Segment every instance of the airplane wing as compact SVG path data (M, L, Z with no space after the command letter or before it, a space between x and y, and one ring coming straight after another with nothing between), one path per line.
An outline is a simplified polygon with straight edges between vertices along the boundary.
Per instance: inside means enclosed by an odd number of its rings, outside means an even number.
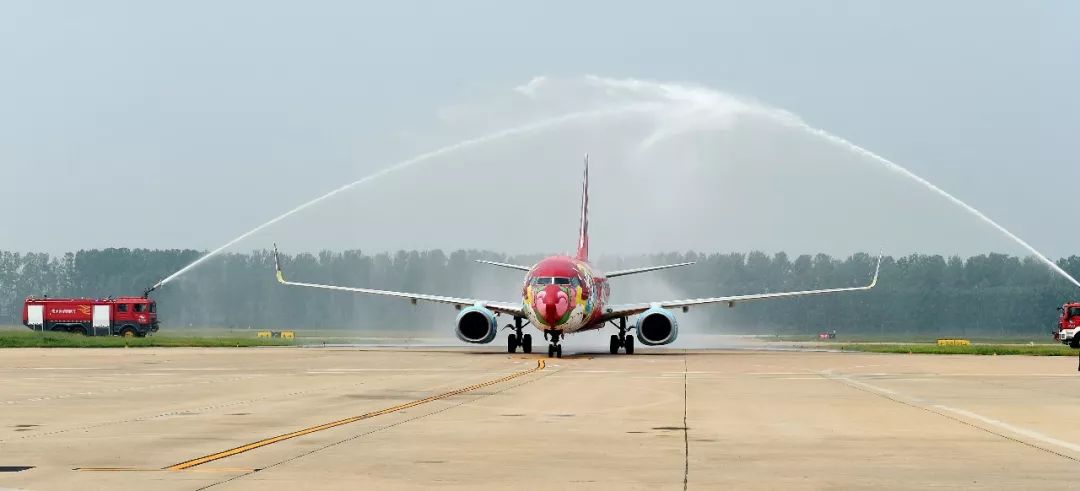
M634 274L653 271L690 265L695 264L694 262L686 262L667 265L645 267L608 272L604 275L608 278Z
M304 287L388 296L407 299L415 303L419 300L454 305L458 308L477 305L485 307L495 312L521 317L525 316L521 303L500 302L454 297L383 290L364 288L329 285L289 281L285 278L281 267L276 244L274 248L274 255L277 281L283 285Z
M668 309L685 308L698 305L718 303L727 303L729 307L733 307L737 303L756 300L783 298L869 290L875 287L878 280L881 262L881 256L879 256L872 279L868 285L856 287L849 287L785 292L754 294L680 300L632 304L612 305L605 310L602 320L606 321L640 313L655 307Z
M478 263L492 265L512 269L524 271L529 271L531 267L525 266L512 264L492 261L484 260L474 260Z

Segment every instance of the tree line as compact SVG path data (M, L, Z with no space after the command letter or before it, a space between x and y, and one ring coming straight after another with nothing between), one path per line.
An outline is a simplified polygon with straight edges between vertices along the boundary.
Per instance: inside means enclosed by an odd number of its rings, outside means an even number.
M920 254L883 258L879 286L868 292L745 303L731 309L720 306L694 308L694 320L718 332L804 334L833 329L849 333L893 333L971 336L1023 336L1048 334L1056 319L1055 307L1080 297L1080 291L1034 258L992 253L963 258ZM427 330L437 325L451 332L455 311L440 305L411 305L405 300L282 286L273 281L274 259L270 250L220 255L154 293L164 331L192 326L244 328L355 328L381 330ZM825 254L789 256L785 253L686 253L600 258L604 269L694 261L692 266L612 280L614 302L624 302L751 293L862 285L869 280L876 258L863 252L839 259ZM288 277L303 281L509 301L519 298L521 273L474 263L477 258L530 265L542 255L509 256L488 251L460 250L447 254L439 250L366 254L357 250L282 255ZM0 252L0 324L20 325L23 299L31 295L94 297L134 295L204 254L194 250L114 249L80 251L57 256L41 253ZM1080 275L1080 256L1071 256L1056 263L1075 277Z

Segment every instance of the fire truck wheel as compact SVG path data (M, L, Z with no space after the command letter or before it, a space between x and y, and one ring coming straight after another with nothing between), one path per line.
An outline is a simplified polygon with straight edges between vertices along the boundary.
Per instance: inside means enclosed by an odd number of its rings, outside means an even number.
M72 327L69 332L72 334L79 336L85 336L86 334L86 330L82 327Z
M120 334L123 337L128 338L132 338L137 336L137 334L135 330L129 327L123 328Z
M1076 349L1080 349L1080 340L1076 339L1075 339L1070 342L1069 346L1072 348Z

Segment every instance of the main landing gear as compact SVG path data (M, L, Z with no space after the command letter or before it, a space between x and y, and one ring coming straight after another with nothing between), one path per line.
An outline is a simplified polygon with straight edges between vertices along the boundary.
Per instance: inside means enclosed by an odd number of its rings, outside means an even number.
M626 324L626 317L620 318L619 325L619 334L613 334L610 339L609 350L612 355L617 354L620 348L623 348L626 354L630 355L634 353L634 340L633 336L626 334L627 329Z
M546 339L550 338L551 342L549 346L548 353L549 358L553 357L562 358L562 348L559 342L560 338L563 336L563 332L558 330L549 330L544 333Z
M512 328L515 332L508 335L507 342L508 353L515 353L518 347L520 346L523 353L532 353L532 341L531 334L522 334L523 327L521 318L515 316L515 325L506 327Z

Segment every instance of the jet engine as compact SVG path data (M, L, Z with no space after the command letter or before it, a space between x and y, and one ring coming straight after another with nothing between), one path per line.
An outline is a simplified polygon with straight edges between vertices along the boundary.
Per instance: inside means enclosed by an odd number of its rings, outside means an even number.
M652 307L637 318L635 326L637 338L641 344L651 346L671 344L676 338L678 333L678 325L674 315L671 311L657 307Z
M475 305L462 310L457 317L456 322L456 334L459 339L465 342L478 344L489 343L495 339L498 330L497 325L497 320L494 312L480 305Z

